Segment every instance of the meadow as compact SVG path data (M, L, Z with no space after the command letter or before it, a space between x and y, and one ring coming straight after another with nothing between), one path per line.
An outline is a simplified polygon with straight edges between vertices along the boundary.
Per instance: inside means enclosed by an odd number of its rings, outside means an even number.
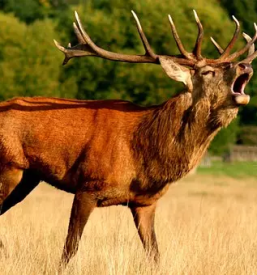
M130 213L127 208L121 206L97 209L93 212L85 229L79 251L73 259L64 274L105 274L110 275L133 274L143 275L150 274L209 274L257 274L257 173L247 171L257 171L257 164L250 163L221 166L217 162L212 168L200 168L196 175L192 175L172 185L166 195L160 200L156 217L156 230L161 256L161 262L158 268L147 261ZM0 237L5 247L0 249L0 275L22 275L57 274L58 265L66 235L71 205L73 196L41 183L25 200L0 218Z

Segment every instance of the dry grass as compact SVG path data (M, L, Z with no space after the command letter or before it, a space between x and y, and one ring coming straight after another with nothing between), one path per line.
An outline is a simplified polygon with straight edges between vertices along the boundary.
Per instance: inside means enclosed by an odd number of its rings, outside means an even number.
M157 271L146 259L129 211L124 207L111 207L94 211L85 229L79 252L66 270L65 274L172 274L257 274L257 184L255 179L251 178L238 180L224 177L201 176L197 175L185 179L177 184L171 186L169 193L160 201L156 219L156 228L162 260L160 266ZM0 250L0 274L21 275L56 274L58 264L67 230L69 214L72 201L72 196L42 184L22 203L0 218L0 238L6 247Z

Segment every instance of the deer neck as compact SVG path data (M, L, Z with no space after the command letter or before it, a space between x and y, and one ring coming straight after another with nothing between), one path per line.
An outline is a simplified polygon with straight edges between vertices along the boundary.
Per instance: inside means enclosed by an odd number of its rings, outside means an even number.
M222 126L214 123L216 121L210 109L210 104L207 99L201 99L194 105L191 94L187 92L179 95L173 98L154 109L149 111L142 119L134 135L133 144L133 148L136 156L141 163L141 170L144 170L144 175L149 178L154 182L162 182L166 183L175 181L185 175L198 164L213 138Z

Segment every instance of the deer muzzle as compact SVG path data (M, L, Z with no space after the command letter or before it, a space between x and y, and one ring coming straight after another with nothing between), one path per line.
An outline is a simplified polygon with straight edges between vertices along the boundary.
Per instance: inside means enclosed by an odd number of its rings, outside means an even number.
M236 65L236 76L233 81L231 88L233 97L237 105L246 105L248 104L250 100L250 96L244 93L244 90L251 77L253 73L253 70L250 64L244 63L238 63L240 64Z

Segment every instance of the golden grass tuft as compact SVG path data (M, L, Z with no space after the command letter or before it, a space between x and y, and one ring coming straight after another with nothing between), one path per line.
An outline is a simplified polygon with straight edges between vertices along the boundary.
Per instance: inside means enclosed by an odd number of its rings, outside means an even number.
M136 274L140 275L181 274L239 274L257 274L257 184L256 179L234 179L225 177L203 176L196 175L187 178L170 187L169 192L160 200L156 218L156 230L161 256L161 264L156 271L155 266L147 261L130 213L126 207L113 207L98 209L94 211L85 229L78 254L72 260L64 274L106 274L111 275ZM73 196L54 189L42 183L37 189L20 204L12 209L0 218L0 237L5 247L0 250L0 274L17 275L56 274L66 234L72 200Z

